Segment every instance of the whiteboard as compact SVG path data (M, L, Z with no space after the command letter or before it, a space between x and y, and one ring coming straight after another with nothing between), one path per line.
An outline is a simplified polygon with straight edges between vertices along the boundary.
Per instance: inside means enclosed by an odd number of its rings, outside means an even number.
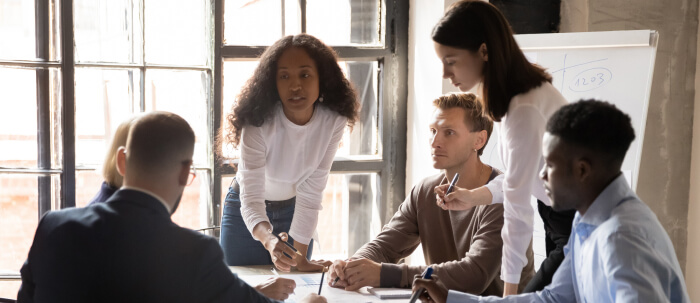
M651 30L625 31L515 35L517 42L529 60L545 68L553 77L553 84L570 103L583 99L596 99L611 102L631 117L636 136L626 155L622 168L632 187L636 190L643 141L658 38L658 32ZM503 170L503 164L497 151L498 139L495 129L482 157L483 162Z

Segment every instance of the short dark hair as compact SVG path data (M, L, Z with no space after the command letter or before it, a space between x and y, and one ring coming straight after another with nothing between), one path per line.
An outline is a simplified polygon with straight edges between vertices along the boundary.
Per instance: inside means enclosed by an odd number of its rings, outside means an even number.
M590 99L569 104L562 107L552 115L547 124L546 131L558 137L567 143L588 149L601 156L602 160L621 164L629 147L635 136L630 117L612 104L607 102Z
M324 102L316 102L316 106L324 106L348 119L348 126L352 127L358 118L358 112L360 107L355 90L340 68L335 51L316 37L306 34L299 34L283 37L267 48L260 57L260 61L252 76L243 86L231 113L225 116L231 131L221 137L227 143L232 144L235 149L239 144L242 129L248 125L259 127L272 114L275 107L280 101L276 83L277 68L278 60L286 50L295 47L303 49L314 61L319 74L319 92L324 98Z
M483 79L483 94L482 99L486 113L495 121L499 122L507 113L511 100L514 96L528 91L552 80L551 76L541 67L528 61L514 39L511 27L504 15L492 4L480 0L458 1L452 5L434 27L432 33L433 41L446 46L477 52L482 44L486 44L488 59L484 64Z
M439 97L432 102L434 106L441 109L457 108L461 108L465 110L465 124L470 127L472 132L478 132L483 130L487 130L487 138L483 147L478 150L478 155L481 156L491 135L493 127L493 121L484 113L483 108L477 96L472 93L451 93Z
M180 164L184 164L183 161L191 160L191 153L194 147L195 135L189 124L181 117L172 113L160 111L148 113L136 119L132 124L127 141L127 167L134 168L138 171L151 173L156 176L161 172L170 170Z

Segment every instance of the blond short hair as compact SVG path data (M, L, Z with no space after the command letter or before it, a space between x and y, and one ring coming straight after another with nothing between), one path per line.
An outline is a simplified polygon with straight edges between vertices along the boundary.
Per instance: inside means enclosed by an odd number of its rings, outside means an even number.
M126 146L128 136L131 126L138 116L139 115L135 115L123 121L117 128L113 135L111 143L104 160L102 168L102 174L106 183L114 188L120 188L123 184L123 177L118 172L116 166L116 158L117 150L122 146Z
M478 132L483 130L487 130L487 137L483 147L477 151L480 157L490 138L493 128L493 122L485 113L480 99L474 93L451 93L439 97L432 102L435 107L443 110L453 108L461 108L465 110L465 124L470 128L472 132Z

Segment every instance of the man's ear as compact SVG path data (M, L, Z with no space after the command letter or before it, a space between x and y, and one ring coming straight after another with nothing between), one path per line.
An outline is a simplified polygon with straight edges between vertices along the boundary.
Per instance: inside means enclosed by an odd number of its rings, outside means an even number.
M485 43L482 43L479 48L478 52L479 56L482 60L487 62L488 60L488 52L487 47Z
M189 162L182 163L180 169L180 171L178 175L178 181L179 185L183 186L187 186L187 182L189 177L190 172L190 168L192 163L191 161L187 161Z
M586 158L580 158L575 161L574 168L574 172L575 176L580 182L584 183L589 181L592 177L592 168L591 161Z
M476 149L477 151L484 147L486 145L487 141L488 134L486 130L482 130L478 132L476 141L473 147L473 149Z
M124 146L122 146L117 150L116 159L116 168L118 173L123 177L125 177L126 171L126 150Z

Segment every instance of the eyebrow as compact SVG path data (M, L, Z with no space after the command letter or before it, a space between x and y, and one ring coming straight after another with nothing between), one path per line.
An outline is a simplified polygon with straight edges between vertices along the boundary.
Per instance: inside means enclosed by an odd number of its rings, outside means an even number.
M308 65L304 65L302 66L298 67L300 68L312 68L312 66ZM287 67L278 67L278 70L283 69L290 69Z

